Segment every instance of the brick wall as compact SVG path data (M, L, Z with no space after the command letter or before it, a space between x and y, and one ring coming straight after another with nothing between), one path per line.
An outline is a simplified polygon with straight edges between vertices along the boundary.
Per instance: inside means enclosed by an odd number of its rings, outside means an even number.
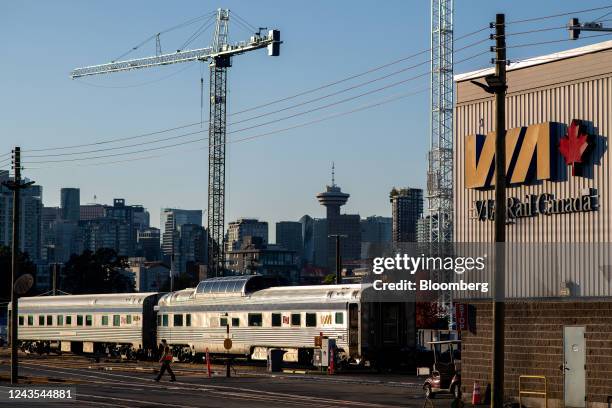
M563 372L558 368L563 362L563 326L568 325L584 326L586 330L586 352L587 402L592 403L605 403L608 396L612 394L612 302L590 301L573 302L567 301L506 302L505 352L505 395L509 397L518 397L518 385L519 375L544 375L548 377L549 398L562 401L564 397ZM464 395L471 396L474 381L478 381L481 385L483 392L490 380L492 364L492 310L491 303L478 302L470 305L470 330L462 332L462 379Z

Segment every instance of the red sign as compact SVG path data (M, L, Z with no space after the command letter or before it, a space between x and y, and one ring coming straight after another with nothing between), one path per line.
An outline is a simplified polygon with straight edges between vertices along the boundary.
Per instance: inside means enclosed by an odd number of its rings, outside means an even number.
M568 129L567 133L564 138L561 138L559 144L559 150L565 160L566 164L572 166L572 175L576 175L575 170L575 165L581 163L582 163L583 153L587 150L588 144L588 135L584 130L582 126L581 121L574 119Z
M468 313L466 304L457 303L455 306L455 318L456 326L457 330L468 330Z

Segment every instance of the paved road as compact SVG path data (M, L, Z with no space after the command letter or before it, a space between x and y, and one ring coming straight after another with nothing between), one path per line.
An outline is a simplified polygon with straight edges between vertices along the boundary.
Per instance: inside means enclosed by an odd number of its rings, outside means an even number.
M324 376L291 374L269 375L259 372L239 372L237 376L230 378L215 376L209 379L198 369L191 369L187 366L177 366L179 378L174 384L163 380L159 384L152 381L151 366L139 364L117 364L107 363L93 364L85 360L70 360L59 358L26 358L21 362L20 374L25 376L57 378L76 383L77 391L77 401L73 403L55 403L51 406L116 407L302 407L423 407L423 398L418 379L411 377L386 376L362 374L338 376L332 378ZM0 363L0 375L8 374L8 360ZM450 407L450 400L437 400L435 407ZM5 383L0 382L0 386L9 386Z

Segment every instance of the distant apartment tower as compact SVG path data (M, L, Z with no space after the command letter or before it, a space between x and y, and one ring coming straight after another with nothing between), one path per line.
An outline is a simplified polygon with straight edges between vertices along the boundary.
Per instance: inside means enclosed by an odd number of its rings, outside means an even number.
M137 234L137 254L148 262L160 261L161 259L160 231L158 228L150 227L143 230L139 230Z
M185 273L189 270L194 270L196 265L207 263L207 234L205 228L196 224L186 223L177 227L177 231L175 235L176 240L174 250L173 265L172 269L174 273L179 274Z
M174 249L177 244L178 236L178 227L184 224L194 224L202 226L202 210L189 210L169 208L165 208L161 210L160 219L162 256L166 262L170 262Z
M42 250L42 186L37 185L33 185L21 191L21 209L19 226L20 242L19 249L24 252L28 253L30 260L36 263L41 260ZM12 246L12 231L13 193L6 186L0 186L0 245ZM8 171L0 171L0 182L8 181L10 179Z
M323 219L313 218L308 215L304 215L299 221L302 226L303 248L303 256L302 260L304 264L320 268L327 268L328 264L328 258L327 254L328 248L327 219Z
M260 221L257 219L241 218L228 224L228 229L227 236L226 251L236 250L240 248L246 237L258 237L262 239L262 245L268 245L268 223L264 221Z
M67 221L78 222L80 219L80 188L62 188L60 194L61 192L61 213L60 218Z
M80 220L83 221L91 220L104 217L105 213L105 206L101 204L88 204L80 206Z
M416 241L420 243L426 243L430 241L430 215L420 218L417 222L417 230L416 234L417 236Z
M276 244L288 250L293 251L298 257L302 257L303 248L302 225L299 221L282 221L276 223Z
M361 220L361 228L362 242L379 243L383 243L390 242L392 238L392 217L371 216Z
M376 256L380 256L390 242L392 237L392 217L371 216L361 220L361 259L368 259Z
M393 188L390 193L390 200L392 207L392 242L416 242L417 222L422 217L423 211L423 193L422 189L412 188L405 188L399 189Z

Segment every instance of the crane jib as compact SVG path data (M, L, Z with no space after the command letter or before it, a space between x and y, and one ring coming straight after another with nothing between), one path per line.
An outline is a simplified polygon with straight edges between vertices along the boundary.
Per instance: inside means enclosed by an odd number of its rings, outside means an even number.
M278 55L278 45L282 43L279 39L279 35L277 30L271 30L269 36L262 38L252 38L250 42L245 42L232 45L227 45L226 49L215 53L211 47L199 49L183 51L156 56L120 61L74 69L70 75L72 79L81 77L135 69L147 68L184 62L189 62L198 60L203 61L220 56L232 56L253 50L270 46L274 47L274 52L269 54L274 56Z

